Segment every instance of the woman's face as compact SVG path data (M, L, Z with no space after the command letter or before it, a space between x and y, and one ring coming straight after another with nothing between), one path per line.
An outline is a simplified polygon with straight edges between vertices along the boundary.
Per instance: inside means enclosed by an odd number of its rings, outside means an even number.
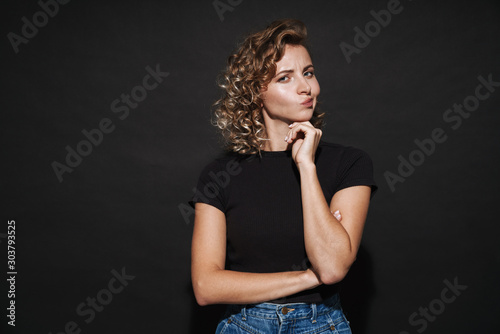
M308 52L305 47L298 45L286 45L284 56L277 64L275 76L268 85L267 90L262 93L263 101L263 112L265 120L273 121L280 121L284 122L288 125L294 122L301 122L310 120L317 102L317 97L320 93L320 86L314 74L314 70L311 59Z

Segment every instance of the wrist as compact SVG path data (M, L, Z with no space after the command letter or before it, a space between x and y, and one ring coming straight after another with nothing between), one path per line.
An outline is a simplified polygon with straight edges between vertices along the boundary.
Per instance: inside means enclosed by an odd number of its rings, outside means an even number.
M314 288L322 284L318 277L314 271L310 269L308 269L304 271L304 276L307 283L310 288Z
M316 171L316 167L315 163L311 161L312 162L306 162L298 163L296 164L298 169L300 173L312 173Z

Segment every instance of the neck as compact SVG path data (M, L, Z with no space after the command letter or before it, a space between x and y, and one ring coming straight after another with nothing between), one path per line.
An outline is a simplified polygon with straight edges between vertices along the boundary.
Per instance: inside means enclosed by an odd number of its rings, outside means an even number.
M266 151L283 151L291 149L292 144L285 143L285 137L288 133L290 129L287 123L283 122L265 122L266 126L266 132L269 140L265 140L264 149Z

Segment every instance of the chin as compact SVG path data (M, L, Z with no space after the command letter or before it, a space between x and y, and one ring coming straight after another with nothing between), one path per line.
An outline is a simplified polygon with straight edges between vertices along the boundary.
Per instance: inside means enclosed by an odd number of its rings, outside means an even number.
M306 122L311 120L313 115L313 109L309 110L311 111L305 112L297 118L296 122Z

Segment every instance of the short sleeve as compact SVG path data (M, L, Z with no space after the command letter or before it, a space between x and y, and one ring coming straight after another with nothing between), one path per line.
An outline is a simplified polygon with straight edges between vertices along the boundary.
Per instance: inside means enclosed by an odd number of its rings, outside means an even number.
M224 187L221 186L221 180L217 176L221 170L219 161L214 161L206 166L202 171L198 179L197 186L193 190L193 195L191 199L188 203L194 208L196 203L199 202L205 203L213 206L225 213Z
M340 163L338 171L335 191L354 186L362 185L371 186L371 196L373 197L378 188L374 180L373 173L373 165L372 160L368 154L362 150L350 147L345 150Z

